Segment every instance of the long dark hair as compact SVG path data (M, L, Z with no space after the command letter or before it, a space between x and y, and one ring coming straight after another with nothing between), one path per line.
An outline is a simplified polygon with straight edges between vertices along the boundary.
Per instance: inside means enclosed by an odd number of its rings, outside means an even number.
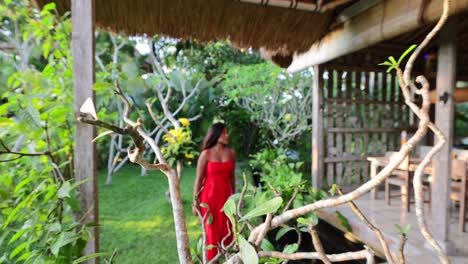
M205 137L203 142L202 149L205 150L210 148L216 145L220 136L221 136L226 126L224 123L214 123L209 129L206 136Z

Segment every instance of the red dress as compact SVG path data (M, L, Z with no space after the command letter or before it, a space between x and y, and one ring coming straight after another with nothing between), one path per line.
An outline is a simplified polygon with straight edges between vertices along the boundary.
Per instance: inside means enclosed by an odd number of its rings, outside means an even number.
M234 160L230 160L225 162L215 162L210 160L209 149L207 153L208 159L206 167L206 174L203 189L200 195L200 202L208 205L211 211L212 217L212 223L208 224L209 217L206 218L205 224L206 246L213 245L217 247L221 244L221 241L229 234L230 223L228 217L221 211L226 201L232 194L232 184L231 182L234 170ZM210 260L217 255L217 248L207 250L207 259ZM232 234L229 238L225 239L224 244L226 246L230 244L232 240ZM207 209L201 207L201 211L202 215L206 215Z

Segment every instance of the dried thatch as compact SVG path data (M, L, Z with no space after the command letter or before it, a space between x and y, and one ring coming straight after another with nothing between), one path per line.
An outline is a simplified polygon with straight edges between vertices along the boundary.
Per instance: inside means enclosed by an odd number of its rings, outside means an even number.
M332 16L332 12L322 13L243 3L235 0L95 0L96 14L96 25L101 28L130 35L137 35L146 34L151 36L157 34L177 38L194 40L200 42L206 42L223 39L229 39L236 45L240 47L252 47L256 49L263 47L269 50L280 50L286 53L293 51L305 51L328 30ZM55 0L58 8L61 13L70 10L70 0ZM37 5L41 6L54 0L35 0Z

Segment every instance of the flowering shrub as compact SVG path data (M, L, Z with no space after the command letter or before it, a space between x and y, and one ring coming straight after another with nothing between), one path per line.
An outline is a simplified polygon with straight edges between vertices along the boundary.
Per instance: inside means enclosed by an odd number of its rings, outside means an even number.
M192 133L190 127L190 121L186 118L180 118L179 121L182 126L179 128L170 129L167 134L163 135L163 140L167 143L162 149L163 154L167 159L167 160L172 166L176 160L191 160L200 153L196 149L196 145L192 139Z

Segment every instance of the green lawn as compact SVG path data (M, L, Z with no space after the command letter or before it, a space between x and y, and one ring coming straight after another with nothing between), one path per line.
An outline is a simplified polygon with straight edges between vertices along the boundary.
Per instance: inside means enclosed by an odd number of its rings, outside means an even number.
M145 264L150 263L178 263L178 257L176 247L176 240L171 206L165 194L168 187L166 178L161 172L151 172L145 177L140 176L140 167L135 165L129 165L120 170L114 177L112 186L105 185L106 171L101 171L99 180L100 252L112 252L115 248L117 252L113 263ZM193 184L195 177L195 168L186 168L181 184L189 235L192 245L201 232L201 228L196 218L192 215L191 211Z

